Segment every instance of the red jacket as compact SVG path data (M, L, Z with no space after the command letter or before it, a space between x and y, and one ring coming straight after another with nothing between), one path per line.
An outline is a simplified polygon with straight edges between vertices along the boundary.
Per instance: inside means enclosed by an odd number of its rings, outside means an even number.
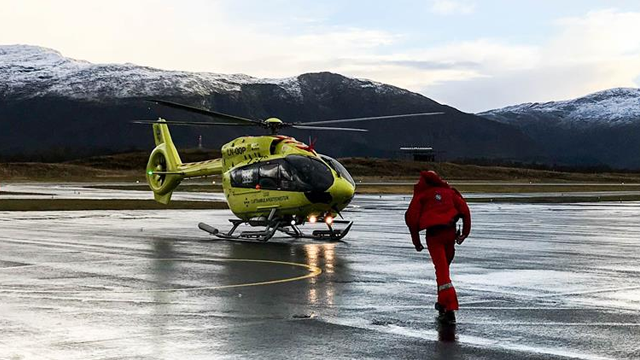
M461 217L463 220L463 235L468 236L471 227L470 214L469 208L461 194L455 189L451 187L444 181L434 171L422 171L420 179L414 187L414 192L413 197L405 216L405 220L411 234L414 245L420 244L419 231L433 226L444 225L448 225L453 226L456 220Z

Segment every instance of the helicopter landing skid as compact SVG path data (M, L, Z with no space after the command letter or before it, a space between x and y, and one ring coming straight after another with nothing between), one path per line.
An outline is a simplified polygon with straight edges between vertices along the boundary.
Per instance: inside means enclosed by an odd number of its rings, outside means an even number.
M345 237L350 230L353 224L353 221L341 220L335 220L333 224L347 224L345 228L341 229L335 229L332 225L328 225L328 230L314 230L310 235L302 232L297 225L289 225L285 227L276 229L294 238L302 238L316 240L323 240L338 241Z
M226 233L222 233L216 228L204 223L199 223L198 227L202 230L216 237L227 240L256 240L260 242L265 242L272 238L277 230L293 238L301 238L317 240L322 240L339 241L347 235L353 225L353 221L336 220L333 224L348 224L344 229L336 229L330 225L328 230L315 230L310 234L306 234L301 231L298 226L275 220L257 223L249 221L230 219L229 221L233 224L232 228ZM264 226L264 230L259 230L243 231L238 234L234 234L241 224L246 224L252 226Z
M244 223L255 226L254 224L240 220L230 220L234 226L226 233L222 233L216 228L204 223L199 223L198 226L201 230L205 231L219 238L229 240L256 240L260 242L266 242L272 237L280 226L280 222L274 222L269 224L265 224L264 230L259 230L243 231L236 235L234 234L239 226Z

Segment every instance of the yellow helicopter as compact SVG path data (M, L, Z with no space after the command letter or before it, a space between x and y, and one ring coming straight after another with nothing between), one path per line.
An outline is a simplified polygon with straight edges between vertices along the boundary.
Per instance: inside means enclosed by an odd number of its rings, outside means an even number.
M150 120L137 120L132 123L152 124L155 146L149 158L146 169L146 178L157 202L168 205L173 192L183 179L216 175L222 175L222 187L229 207L238 219L229 219L233 226L226 233L204 223L198 224L199 228L219 238L234 240L249 240L268 241L278 231L295 238L340 240L350 231L353 221L335 219L354 197L356 184L345 167L333 158L317 153L314 148L291 137L278 135L281 128L366 132L366 129L329 127L323 125L337 123L435 115L444 114L437 112L316 121L300 123L286 123L276 118L270 118L263 121L245 118L163 100L149 100L161 105L212 117L214 122ZM262 136L242 136L222 145L222 158L192 163L183 163L173 142L168 128L168 124L182 126L257 126L267 129L271 134ZM302 232L299 225L324 222L328 230L315 230L309 235ZM262 229L257 231L245 231L235 234L239 226L244 224ZM338 229L335 224L341 224L342 228Z

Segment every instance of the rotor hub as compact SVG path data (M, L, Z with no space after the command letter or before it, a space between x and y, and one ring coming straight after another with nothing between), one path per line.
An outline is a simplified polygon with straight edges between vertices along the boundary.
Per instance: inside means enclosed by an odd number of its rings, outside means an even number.
M265 120L264 119L264 124L266 128L270 130L272 135L276 135L278 132L284 125L283 121L277 118L273 117Z

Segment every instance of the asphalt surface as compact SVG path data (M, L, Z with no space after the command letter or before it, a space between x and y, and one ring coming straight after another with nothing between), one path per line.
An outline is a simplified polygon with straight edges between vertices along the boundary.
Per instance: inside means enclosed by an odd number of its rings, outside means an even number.
M199 220L224 229L231 214L224 210L29 212L0 212L0 359L102 359L327 358L546 359L553 358L614 359L640 359L640 203L542 204L471 204L474 225L471 237L458 249L452 270L461 305L457 327L439 327L434 318L435 279L427 252L415 253L402 220L408 198L401 196L359 196L344 215L356 222L345 242L331 243L276 238L265 244L216 241L196 227ZM101 190L109 196L125 193Z
M69 183L57 185L44 185L40 183L10 183L2 185L0 199L92 199L96 200L115 199L148 200L153 198L149 191L133 190L107 190L99 187L116 185L120 187L137 186L141 184L131 183L92 183L88 185L84 183ZM638 184L616 184L621 190L614 190L551 192L545 189L551 186L557 186L586 185L581 183L535 183L525 185L539 189L541 191L512 193L496 193L486 192L465 194L466 199L499 201L503 199L520 199L524 202L537 199L555 197L560 198L571 197L569 198L582 197L594 198L616 196L640 196L640 190L626 190L625 187L634 186ZM224 195L220 192L177 192L172 196L172 200L197 201L225 201ZM524 185L517 183L499 183L503 187ZM380 186L393 186L397 183L375 183ZM208 182L197 181L190 183L207 186ZM611 184L593 184L592 187L605 186L611 186ZM476 182L467 184L490 184Z

